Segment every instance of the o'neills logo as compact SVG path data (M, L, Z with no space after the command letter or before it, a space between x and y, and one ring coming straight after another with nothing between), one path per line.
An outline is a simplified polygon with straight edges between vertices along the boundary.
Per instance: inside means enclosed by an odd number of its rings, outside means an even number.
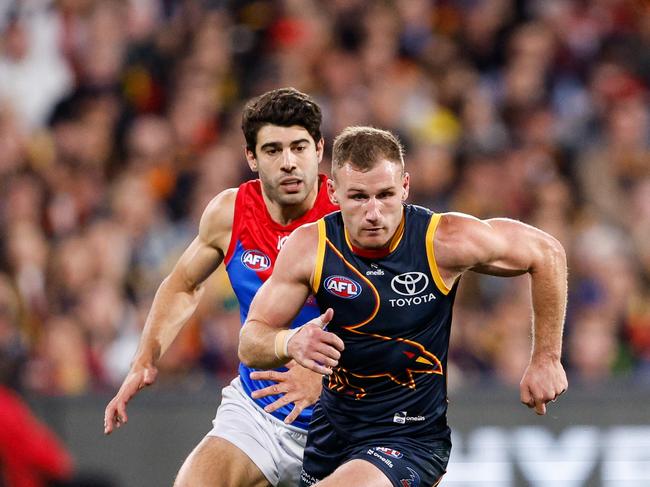
M425 421L425 417L420 415L418 416L407 416L407 411L401 411L394 414L393 423L404 424L414 422L418 422Z
M372 263L371 265L371 269L367 271L366 271L365 275L368 276L382 276L385 274L383 270L379 268L378 264Z
M252 270L257 272L266 270L271 267L271 262L269 257L261 251L257 250L248 250L241 256L241 262L248 268Z

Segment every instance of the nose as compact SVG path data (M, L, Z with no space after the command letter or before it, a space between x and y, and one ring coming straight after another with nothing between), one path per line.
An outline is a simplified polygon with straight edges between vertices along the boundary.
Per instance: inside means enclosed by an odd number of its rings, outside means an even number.
M295 154L293 152L289 147L283 151L281 167L282 171L291 172L296 166Z
M366 204L365 213L365 218L369 221L373 221L373 222L377 221L380 217L380 210L378 201L375 198L371 197Z

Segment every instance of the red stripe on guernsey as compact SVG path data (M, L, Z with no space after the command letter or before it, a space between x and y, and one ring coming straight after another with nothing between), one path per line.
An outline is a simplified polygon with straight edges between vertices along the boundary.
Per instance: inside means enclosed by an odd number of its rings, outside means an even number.
M391 249L389 247L378 249L366 249L354 246L353 244L350 244L350 247L353 253L362 257L367 258L377 259L385 257L391 253Z
M301 217L288 225L282 225L274 221L269 213L263 198L260 179L248 181L240 185L235 203L234 219L230 243L225 258L225 265L228 265L239 241L244 249L250 251L251 265L256 265L262 261L262 254L270 259L271 265L266 268L263 264L258 272L258 276L264 281L268 278L271 272L279 250L286 239L292 231L303 224L315 221L327 214L339 209L330 202L327 192L327 176L322 174L319 177L319 190L314 206Z

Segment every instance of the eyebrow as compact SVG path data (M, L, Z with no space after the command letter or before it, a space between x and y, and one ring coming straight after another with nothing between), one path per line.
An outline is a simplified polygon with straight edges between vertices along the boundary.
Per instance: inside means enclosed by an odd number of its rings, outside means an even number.
M367 193L369 192L365 189L364 189L352 187L347 189L348 193L354 192L355 193ZM386 187L381 189L377 191L377 195L388 191L395 191L395 187L393 186L389 186L391 187Z
M275 141L271 141L273 142L268 142L264 144L260 147L260 150L263 150L267 148L281 148L283 143ZM303 139L298 139L290 142L288 146L293 146L304 143L309 143L309 140L305 138L301 138Z

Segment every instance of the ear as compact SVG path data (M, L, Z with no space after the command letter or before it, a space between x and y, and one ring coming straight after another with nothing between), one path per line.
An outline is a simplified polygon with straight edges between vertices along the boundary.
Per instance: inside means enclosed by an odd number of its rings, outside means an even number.
M248 164L250 168L253 172L257 172L258 170L258 166L257 161L255 155L255 153L246 147L245 148L245 156Z
M334 183L333 179L328 179L327 182L327 187L328 195L330 200L333 204L337 205L339 204L335 194L336 188L335 181Z
M402 201L406 201L407 197L408 199L410 184L410 176L408 172L405 172L402 183Z
M321 138L316 145L316 149L319 165L322 160L324 153L324 140L321 136Z

